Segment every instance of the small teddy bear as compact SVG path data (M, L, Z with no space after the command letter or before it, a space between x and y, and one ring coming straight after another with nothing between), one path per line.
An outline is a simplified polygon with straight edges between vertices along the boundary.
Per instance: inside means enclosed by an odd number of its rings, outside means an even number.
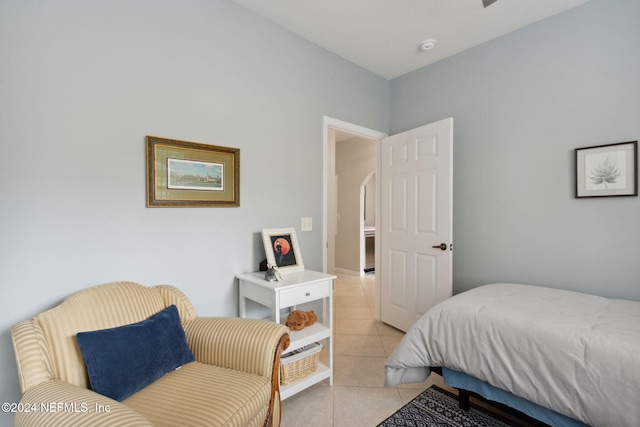
M312 325L316 322L318 318L316 314L315 314L313 310L307 312L308 318L307 323L306 321L306 326L308 326Z
M286 324L290 329L294 331L298 331L303 329L307 326L313 325L317 320L317 316L313 310L307 312L300 310L295 310L290 312L287 319Z

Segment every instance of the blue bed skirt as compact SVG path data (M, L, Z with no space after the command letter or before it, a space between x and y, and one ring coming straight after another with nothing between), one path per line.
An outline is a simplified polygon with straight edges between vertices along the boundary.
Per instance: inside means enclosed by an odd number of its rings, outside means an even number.
M575 420L521 398L469 375L443 367L442 371L445 384L458 389L462 389L476 393L482 396L486 399L504 404L546 424L556 427L588 427L587 425Z

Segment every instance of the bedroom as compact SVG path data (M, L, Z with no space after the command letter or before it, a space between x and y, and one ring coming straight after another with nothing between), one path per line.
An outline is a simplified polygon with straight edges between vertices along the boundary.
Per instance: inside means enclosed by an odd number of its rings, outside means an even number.
M0 118L2 221L0 284L3 291L0 356L2 401L18 401L19 391L9 333L11 325L53 305L76 290L113 280L128 279L147 284L170 283L180 287L192 298L200 315L237 315L236 273L254 270L262 255L259 235L260 229L296 225L306 216L321 224L322 116L327 115L391 134L448 116L455 117L454 187L455 293L497 280L546 285L619 298L640 299L638 254L640 203L637 198L574 200L572 192L572 150L577 147L636 140L640 134L640 58L637 52L639 4L632 0L592 0L575 9L389 82L297 37L232 2L113 2L88 5L78 1L0 2ZM152 135L241 148L241 208L154 210L145 207L144 135ZM298 234L307 267L321 269L321 229ZM275 207L290 199L297 203L284 209ZM2 424L11 425L10 415L2 415Z

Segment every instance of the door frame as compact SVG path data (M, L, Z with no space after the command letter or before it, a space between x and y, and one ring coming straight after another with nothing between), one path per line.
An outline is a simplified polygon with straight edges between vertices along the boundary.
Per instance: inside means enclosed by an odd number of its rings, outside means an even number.
M327 273L327 264L329 237L328 234L328 174L329 162L332 162L332 170L335 170L335 158L329 159L329 131L334 130L343 131L351 134L369 139L375 140L377 154L376 169L376 220L375 245L379 245L378 222L380 212L379 199L379 193L380 189L378 184L380 164L379 155L382 139L388 136L388 134L327 116L323 116L323 216L322 220L323 232L322 245L323 271ZM380 308L378 276L376 275L375 307L374 318L379 319ZM379 254L376 250L376 265L379 261L378 258Z

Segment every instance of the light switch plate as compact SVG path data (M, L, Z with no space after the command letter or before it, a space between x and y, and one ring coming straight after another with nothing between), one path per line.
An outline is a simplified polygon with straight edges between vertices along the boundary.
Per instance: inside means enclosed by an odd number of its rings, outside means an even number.
M312 217L302 217L301 220L301 231L312 231L313 227L312 222Z

